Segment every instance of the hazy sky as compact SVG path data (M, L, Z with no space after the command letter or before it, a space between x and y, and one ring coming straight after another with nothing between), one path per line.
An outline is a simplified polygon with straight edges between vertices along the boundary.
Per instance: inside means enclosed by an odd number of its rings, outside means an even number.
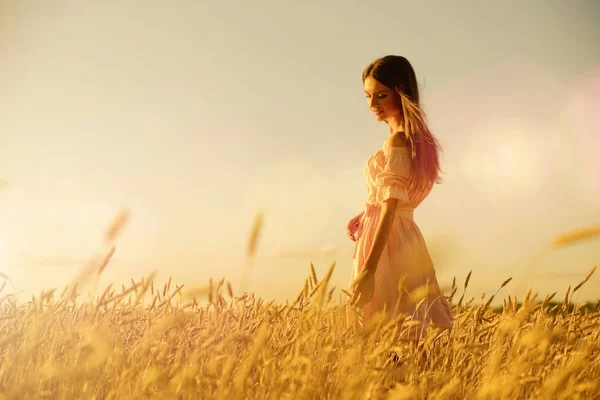
M468 271L473 270L471 296L494 292L503 280L518 273L540 247L564 231L600 224L600 42L600 3L593 1L416 2L388 1L258 1L252 2L162 1L77 2L0 0L0 271L9 275L19 289L29 292L67 284L100 246L105 227L122 206L131 208L131 218L102 282L121 282L157 271L161 282L172 276L176 283L204 284L210 277L240 280L247 237L255 212L265 209L265 221L250 289L265 297L296 297L313 261L320 277L335 259L334 285L348 286L353 245L344 232L348 219L360 212L367 196L362 170L366 159L382 145L388 133L386 124L377 122L367 108L360 77L363 69L374 59L388 54L405 55L415 67L431 128L443 146L444 181L416 211L416 220L430 246L442 285L450 285L454 276L461 285ZM565 249L551 251L538 262L529 286L542 293L560 291L579 282L600 259L599 238ZM599 272L582 291L579 300L598 298ZM513 283L502 293L518 290Z

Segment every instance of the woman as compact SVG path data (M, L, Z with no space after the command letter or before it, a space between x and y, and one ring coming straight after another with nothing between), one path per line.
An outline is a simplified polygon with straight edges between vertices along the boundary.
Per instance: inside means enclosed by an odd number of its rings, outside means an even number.
M453 316L448 302L442 295L436 276L433 264L420 230L413 220L413 211L431 191L433 184L441 182L438 155L441 148L427 127L424 113L420 107L418 86L414 70L406 58L391 55L373 61L363 72L362 79L369 107L378 121L385 121L389 127L389 135L382 148L374 153L368 160L364 168L368 194L365 210L348 222L347 234L356 243L353 258L353 269L351 279L354 292L348 304L362 308L363 323L368 322L376 312L387 310L387 319L393 318L399 312L407 313L411 318L420 320L424 324L418 330L414 328L407 334L416 340L423 335L430 322L451 329Z

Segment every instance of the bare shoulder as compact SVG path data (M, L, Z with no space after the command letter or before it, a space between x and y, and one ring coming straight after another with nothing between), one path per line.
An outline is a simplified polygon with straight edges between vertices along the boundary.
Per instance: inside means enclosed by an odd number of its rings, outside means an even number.
M405 147L408 145L407 142L404 132L396 132L392 134L391 134L386 141L386 145L389 147Z

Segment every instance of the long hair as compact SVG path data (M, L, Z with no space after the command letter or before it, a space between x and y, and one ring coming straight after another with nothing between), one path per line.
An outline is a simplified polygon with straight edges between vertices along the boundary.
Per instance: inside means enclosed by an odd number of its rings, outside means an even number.
M441 183L441 171L439 160L440 145L429 129L426 120L426 115L421 106L417 79L413 67L405 57L389 55L373 61L363 72L362 77L363 85L366 78L370 76L383 85L395 89L401 98L402 108L402 119L406 138L409 143L413 162L413 166L409 180L410 187L414 189L424 189L431 188L434 183Z

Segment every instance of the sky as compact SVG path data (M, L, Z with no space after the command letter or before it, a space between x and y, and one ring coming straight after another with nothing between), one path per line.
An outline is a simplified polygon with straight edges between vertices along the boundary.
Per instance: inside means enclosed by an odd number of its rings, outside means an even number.
M558 234L600 224L600 116L600 26L600 4L594 1L416 2L394 1L219 2L177 1L66 2L0 0L0 272L10 277L17 291L28 295L68 284L103 245L104 229L124 206L132 215L117 243L117 251L101 278L101 284L131 282L156 271L157 279L195 287L223 277L237 286L245 267L246 243L255 214L264 209L265 217L248 289L265 298L292 299L300 291L313 263L320 278L335 260L332 284L346 289L350 280L353 244L344 233L348 220L360 212L367 197L363 163L384 143L389 129L368 111L360 77L364 68L376 58L393 53L407 57L415 68L431 130L442 144L443 181L415 212L415 220L426 239L442 286L449 287L454 276L460 287L472 270L467 296L491 295L509 276L515 279L499 294L523 296L529 286L542 296L577 284L600 259L600 239L591 239L566 248L548 250L532 264L532 257ZM599 272L573 298L580 301L598 299ZM531 274L523 283L516 282L526 265Z

